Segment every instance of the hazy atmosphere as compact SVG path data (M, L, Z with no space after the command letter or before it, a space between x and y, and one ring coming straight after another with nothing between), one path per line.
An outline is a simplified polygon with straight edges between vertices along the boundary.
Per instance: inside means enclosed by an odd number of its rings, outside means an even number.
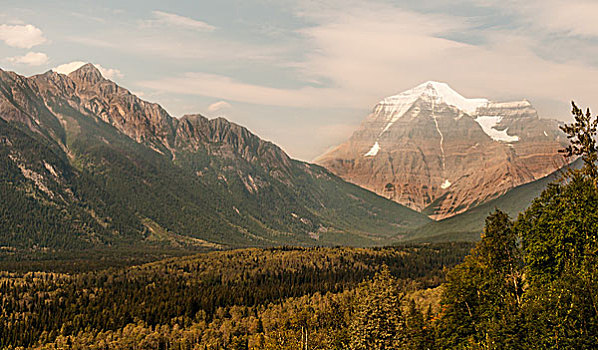
M428 80L445 81L466 97L485 97L495 100L527 98L543 117L568 118L570 99L585 103L598 92L598 25L594 19L598 4L591 1L393 1L218 1L169 4L168 10L158 1L97 2L93 1L13 1L7 0L0 13L0 53L2 67L33 75L70 62L92 62L103 67L106 76L147 100L160 103L175 117L198 112L210 117L222 115L251 129L259 135L280 145L293 157L309 160L346 138L379 100Z

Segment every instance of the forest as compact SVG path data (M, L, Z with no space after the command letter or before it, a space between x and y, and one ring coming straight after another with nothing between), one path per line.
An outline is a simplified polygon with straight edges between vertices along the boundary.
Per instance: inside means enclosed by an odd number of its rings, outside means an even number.
M100 339L114 339L113 348L123 348L126 341L135 344L135 339L162 339L154 343L160 348L168 343L170 348L184 339L196 339L188 344L212 344L209 348L230 348L233 342L248 343L262 336L269 336L269 329L281 330L279 322L291 328L294 317L305 314L315 322L324 322L325 313L334 313L334 317L340 317L335 307L329 311L319 309L329 303L342 307L352 307L356 292L362 282L371 279L383 265L387 267L386 279L392 277L394 286L420 295L421 291L436 287L441 283L446 269L459 263L471 248L471 243L432 244L381 248L297 248L247 249L207 253L186 257L181 257L125 268L111 268L78 273L38 272L4 272L0 278L0 302L3 322L0 326L0 346L50 346L68 347L68 342L85 349L100 343ZM316 329L328 334L323 325L311 325L303 331L309 334ZM294 335L281 333L280 342L291 341ZM327 324L332 327L337 321L329 320ZM141 349L152 346L134 345ZM312 312L323 313L316 317Z
M598 181L596 134L598 120L573 105L575 123L562 127L572 142L564 154L584 160L581 168L569 170L560 180L553 183L516 219L496 210L486 218L484 231L478 243L419 244L379 248L303 248L287 247L222 251L173 258L127 267L115 266L84 271L53 270L33 271L6 267L0 276L0 347L13 349L378 349L594 349L598 343Z

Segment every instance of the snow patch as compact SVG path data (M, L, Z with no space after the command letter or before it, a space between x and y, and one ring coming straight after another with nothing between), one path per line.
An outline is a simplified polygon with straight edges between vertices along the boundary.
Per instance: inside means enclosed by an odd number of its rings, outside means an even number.
M432 106L432 117L434 121L435 125L437 131L440 136L440 147L441 153L442 167L443 173L445 170L445 153L443 145L444 137L439 127L438 121L436 116L435 113L435 103L433 103Z
M502 116L478 116L475 120L481 127L483 131L495 141L504 142L510 143L519 141L519 137L515 135L513 136L507 134L508 127L503 130L498 130L494 128L500 123L503 118Z
M376 156L380 149L379 143L376 141L375 143L368 152L364 154L364 157L372 156Z
M441 189L446 189L450 187L451 186L451 182L448 179L444 179L446 180L441 184Z

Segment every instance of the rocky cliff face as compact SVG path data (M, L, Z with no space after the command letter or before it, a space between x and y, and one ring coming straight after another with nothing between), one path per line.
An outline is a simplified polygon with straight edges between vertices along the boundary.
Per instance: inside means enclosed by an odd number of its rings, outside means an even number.
M282 150L273 144L262 140L243 127L230 122L223 118L210 120L200 115L186 115L179 119L171 117L160 105L142 100L126 89L103 77L98 69L91 64L87 64L67 76L52 71L28 78L9 72L4 72L8 93L0 97L0 111L5 119L24 123L40 133L50 131L51 137L66 130L74 135L83 132L80 121L73 117L73 111L92 120L101 121L113 127L137 142L148 146L154 150L175 160L178 152L194 152L204 149L208 154L228 157L239 156L245 160L267 167L279 162L284 167L289 168L290 159ZM57 138L64 143L69 142L62 136ZM23 88L15 89L15 84ZM54 125L48 129L48 124ZM41 96L42 103L38 100Z
M568 143L555 120L540 119L536 111L528 101L499 103L481 99L468 99L461 96L444 83L428 82L402 93L386 98L376 105L374 109L348 141L319 157L316 162L343 178L402 204L427 214L436 220L449 217L497 197L514 187L543 177L565 165L567 161L557 152Z

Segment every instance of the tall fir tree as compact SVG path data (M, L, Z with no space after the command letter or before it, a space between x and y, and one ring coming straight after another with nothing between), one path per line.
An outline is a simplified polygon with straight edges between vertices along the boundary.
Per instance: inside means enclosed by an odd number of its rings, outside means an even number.
M351 338L349 347L353 350L379 350L402 349L405 343L405 335L404 331L405 321L401 308L403 296L397 286L397 280L391 275L387 266L383 265L381 269L370 282L365 283L361 288L360 294L353 321L350 327Z

